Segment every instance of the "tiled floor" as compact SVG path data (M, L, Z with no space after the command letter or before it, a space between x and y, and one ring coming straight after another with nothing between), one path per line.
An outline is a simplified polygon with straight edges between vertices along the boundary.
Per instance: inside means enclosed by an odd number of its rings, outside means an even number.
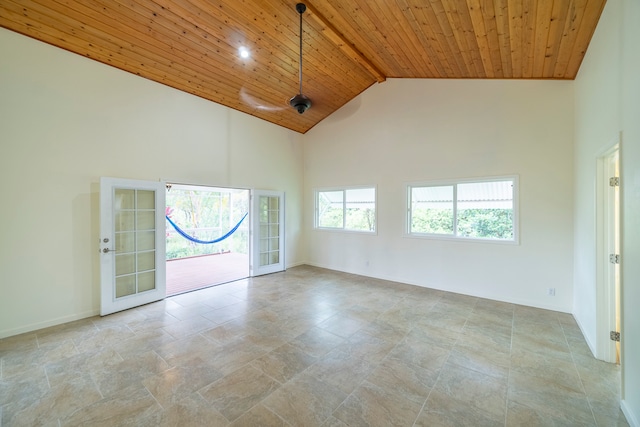
M0 341L0 417L2 426L120 426L346 426L556 426L627 425L619 408L619 368L593 359L572 316L568 315L302 266L281 273L240 281L187 294L103 318L96 317L11 338Z

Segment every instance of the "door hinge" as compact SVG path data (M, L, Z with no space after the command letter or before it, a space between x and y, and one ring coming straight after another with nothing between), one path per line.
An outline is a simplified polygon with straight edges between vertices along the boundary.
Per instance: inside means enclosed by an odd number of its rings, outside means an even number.
M620 336L620 332L612 331L610 333L610 340L617 342L620 342L621 337Z
M620 255L618 254L611 254L610 253L609 258L610 263L615 264L620 264Z
M611 177L609 180L609 185L612 187L620 186L620 178L618 177Z

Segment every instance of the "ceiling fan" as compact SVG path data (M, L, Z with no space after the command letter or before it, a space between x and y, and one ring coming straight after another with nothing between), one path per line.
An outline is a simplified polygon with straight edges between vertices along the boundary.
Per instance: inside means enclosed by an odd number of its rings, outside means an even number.
M302 38L303 34L302 29L302 16L306 9L306 5L303 3L296 3L296 9L300 16L300 27L299 36L300 40L299 61L299 93L290 99L289 104L301 114L311 107L311 99L302 93L303 68L302 65Z

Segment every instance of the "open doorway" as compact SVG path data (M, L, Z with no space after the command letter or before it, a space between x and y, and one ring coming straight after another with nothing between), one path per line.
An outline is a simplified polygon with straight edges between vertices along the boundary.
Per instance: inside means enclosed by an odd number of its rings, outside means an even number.
M177 184L167 184L166 203L167 230L166 243L166 295L170 296L202 288L245 278L249 276L249 222L248 218L250 195L249 189L242 189L200 186Z
M597 181L597 265L597 357L602 360L613 363L620 363L620 306L621 302L620 281L620 264L621 260L620 247L620 217L619 138L598 160Z

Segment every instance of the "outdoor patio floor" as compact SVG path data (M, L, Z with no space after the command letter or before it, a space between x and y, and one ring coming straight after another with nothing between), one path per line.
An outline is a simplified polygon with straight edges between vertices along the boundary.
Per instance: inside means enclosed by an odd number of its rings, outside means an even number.
M237 253L224 253L172 260L168 260L166 264L166 295L170 296L198 289L205 287L229 282L245 278L249 276L249 262L248 255Z

